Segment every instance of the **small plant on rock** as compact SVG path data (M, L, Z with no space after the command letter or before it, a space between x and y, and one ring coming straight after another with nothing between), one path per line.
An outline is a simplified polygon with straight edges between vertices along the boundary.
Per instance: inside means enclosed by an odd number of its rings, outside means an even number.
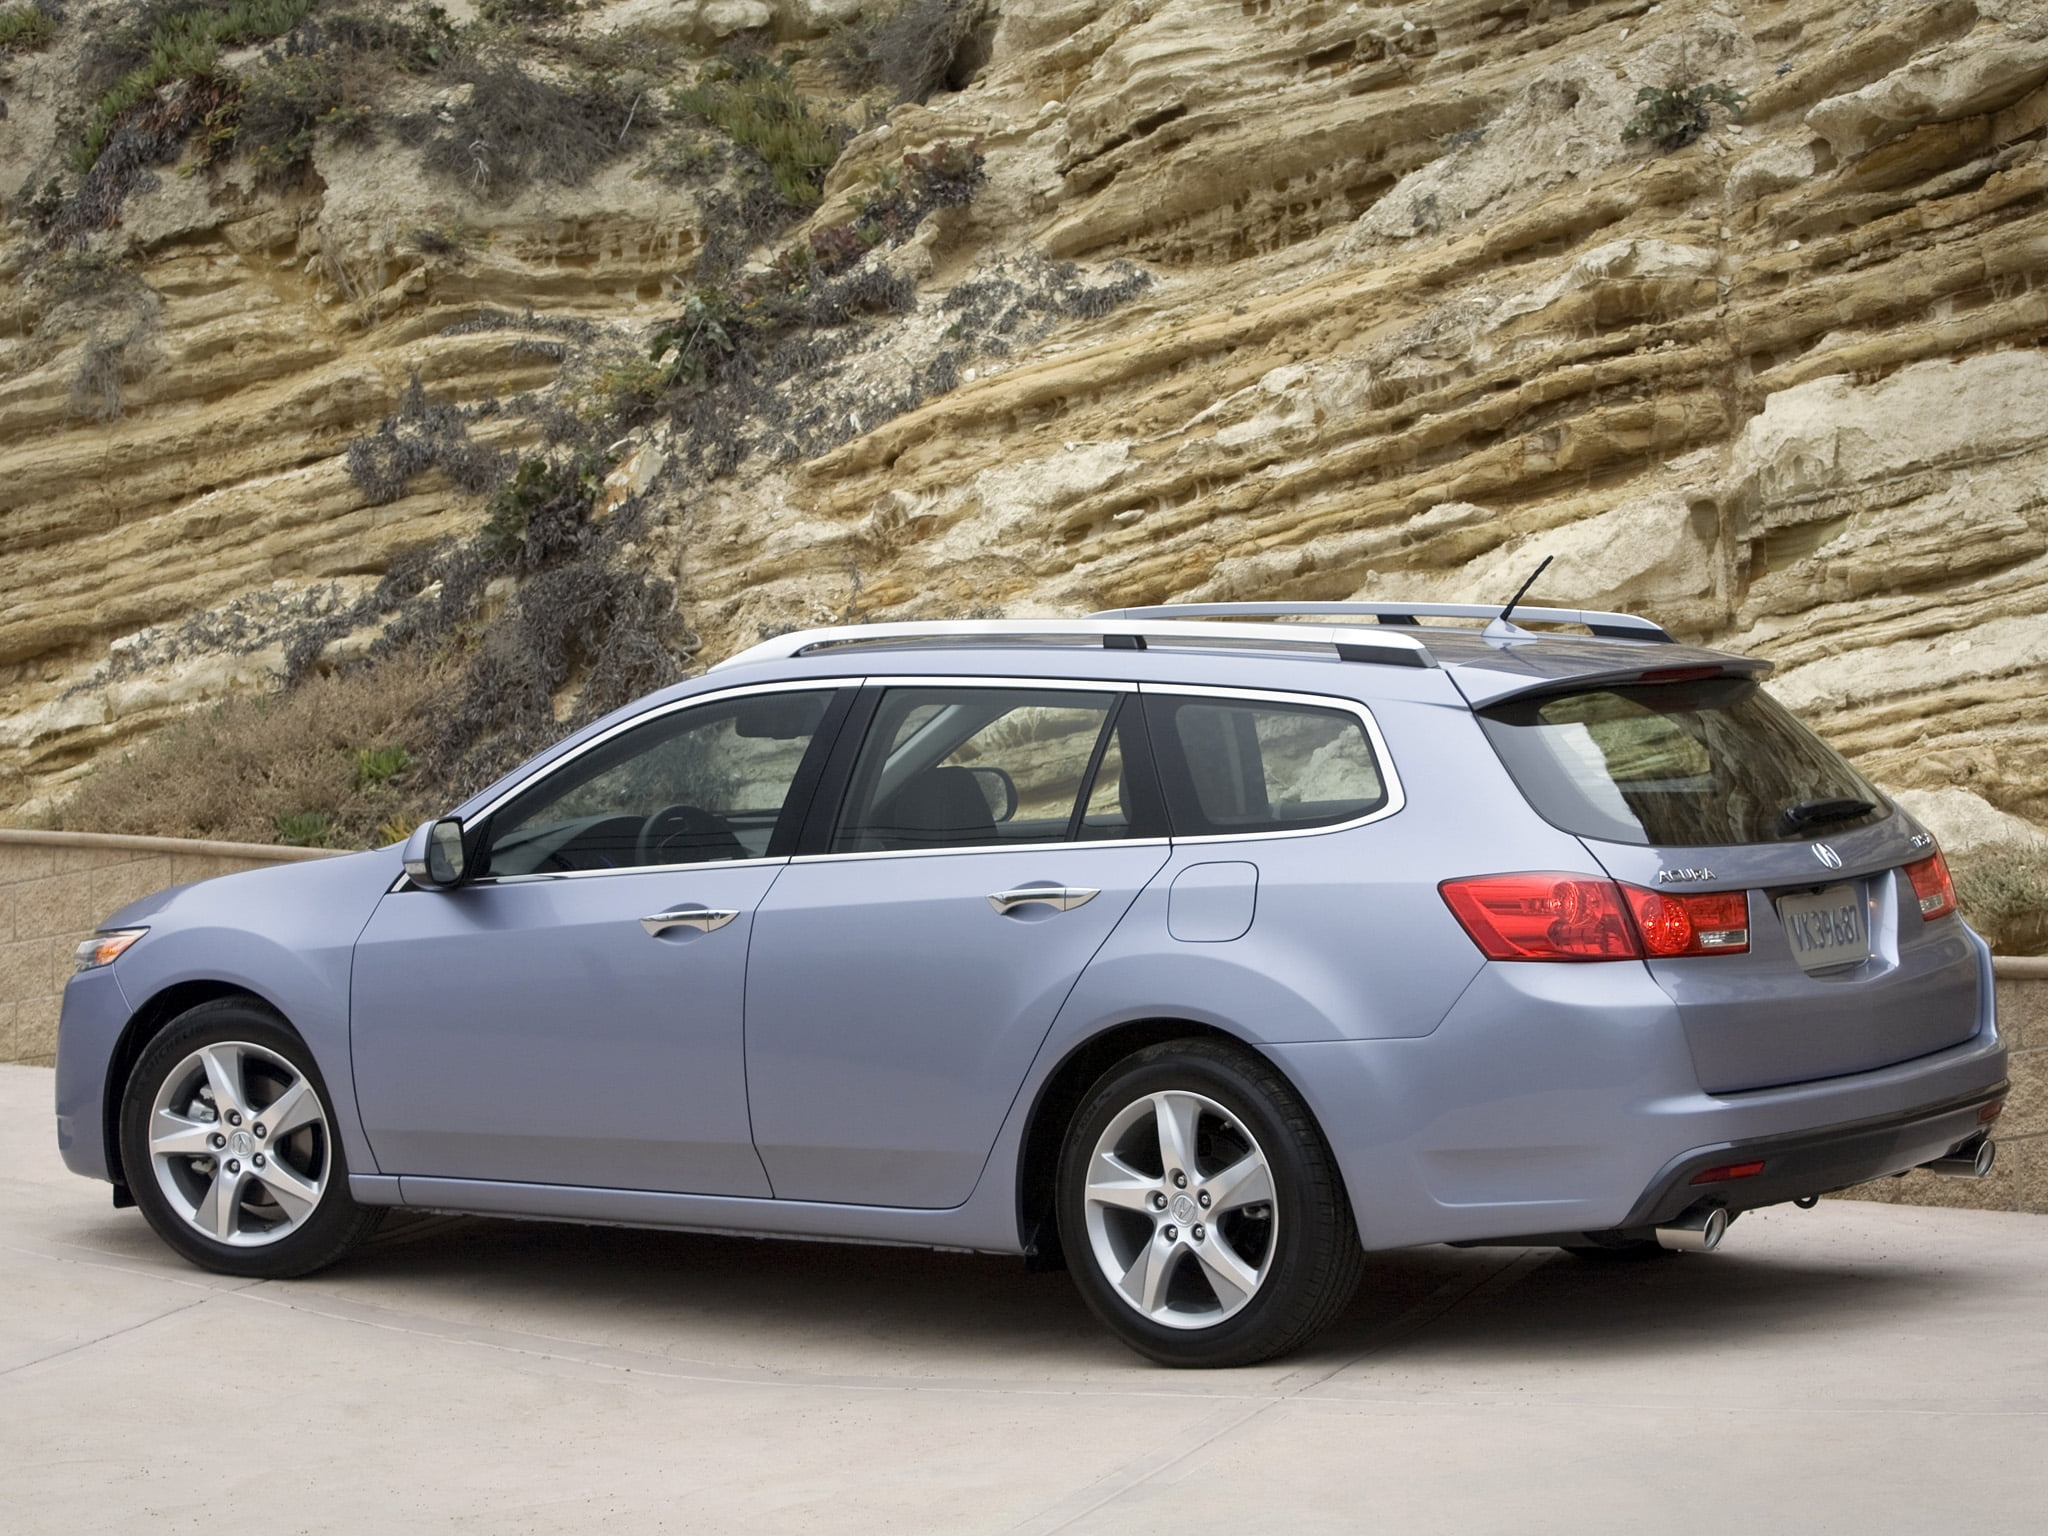
M1650 140L1666 153L1674 152L1698 140L1711 127L1712 113L1717 106L1733 119L1740 119L1748 101L1745 94L1722 81L1670 87L1644 86L1637 92L1638 111L1622 131L1624 141Z
M0 57L12 53L38 51L49 46L56 38L59 28L56 18L38 2L0 7Z

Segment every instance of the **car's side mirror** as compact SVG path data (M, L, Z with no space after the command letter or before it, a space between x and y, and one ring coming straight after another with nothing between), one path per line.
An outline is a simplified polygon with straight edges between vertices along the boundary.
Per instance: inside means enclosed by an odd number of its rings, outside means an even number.
M973 766L966 770L974 776L988 803L991 819L998 824L1012 820L1019 808L1019 794L1013 778L1005 769L993 766Z
M428 888L447 888L460 884L467 872L462 823L459 819L448 817L424 823L413 832L406 843L402 857L405 873L415 884Z

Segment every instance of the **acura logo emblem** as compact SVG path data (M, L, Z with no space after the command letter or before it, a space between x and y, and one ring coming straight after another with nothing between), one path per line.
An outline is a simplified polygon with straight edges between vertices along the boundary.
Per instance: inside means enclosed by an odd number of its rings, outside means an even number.
M1840 869L1843 865L1843 861L1839 853L1826 843L1817 842L1811 845L1811 850L1818 861L1828 869Z

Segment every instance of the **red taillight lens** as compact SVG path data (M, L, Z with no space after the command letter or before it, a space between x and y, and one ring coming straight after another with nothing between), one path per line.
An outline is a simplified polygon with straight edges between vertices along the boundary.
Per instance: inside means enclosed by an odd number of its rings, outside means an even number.
M1907 866L1905 871L1915 893L1922 918L1930 921L1956 911L1957 901L1955 890L1943 856L1937 852L1928 858Z
M1491 960L1598 960L1640 957L1641 951L1622 904L1619 888L1612 882L1557 872L1532 872L1449 880L1439 885L1440 893L1469 936Z
M1741 891L1677 895L1561 872L1531 872L1447 880L1438 887L1451 911L1484 954L1494 960L1594 960L1655 958L1747 952L1749 938L1747 894Z
M1747 952L1749 941L1747 893L1742 891L1674 895L1626 885L1621 887L1643 939L1647 954L1652 958Z

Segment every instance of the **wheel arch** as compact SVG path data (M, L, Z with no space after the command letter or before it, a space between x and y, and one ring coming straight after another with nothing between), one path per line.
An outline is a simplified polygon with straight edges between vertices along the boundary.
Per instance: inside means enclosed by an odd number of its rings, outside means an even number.
M1283 1068L1253 1042L1229 1030L1184 1017L1154 1017L1122 1022L1076 1043L1045 1078L1033 1099L1019 1148L1016 1191L1018 1235L1028 1263L1034 1270L1065 1267L1053 1213L1055 1179L1065 1131L1091 1087L1119 1062L1143 1049L1176 1040L1213 1040L1229 1044L1259 1058L1271 1070L1295 1086Z
M105 1077L102 1126L108 1169L119 1199L126 1193L127 1181L120 1151L120 1107L130 1073L150 1043L186 1011L207 1002L234 997L244 998L276 1013L275 1004L244 986L213 978L177 982L158 991L133 1013L116 1043Z

